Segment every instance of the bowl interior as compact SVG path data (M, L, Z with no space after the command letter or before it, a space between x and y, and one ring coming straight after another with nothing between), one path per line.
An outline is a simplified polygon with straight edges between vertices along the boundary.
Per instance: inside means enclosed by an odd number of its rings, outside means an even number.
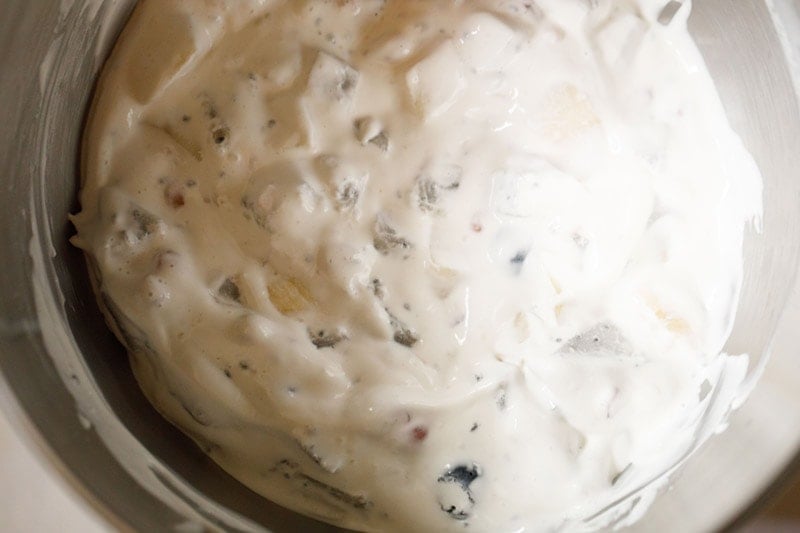
M135 0L60 3L7 0L0 26L0 160L5 170L0 245L9 259L0 274L0 371L0 391L22 421L28 421L65 472L114 518L139 530L157 530L195 523L234 531L266 528L272 531L336 531L330 527L272 505L225 474L190 441L159 416L141 394L128 367L126 353L105 326L93 295L82 254L66 242L73 232L66 215L76 211L81 131L97 74ZM720 527L765 489L795 451L800 427L783 425L784 434L775 438L776 410L800 383L800 368L792 365L790 316L800 316L799 295L794 291L800 246L800 182L794 175L800 167L800 117L790 71L767 5L759 0L704 0L695 4L690 26L713 75L732 123L755 157L765 177L763 232L750 232L746 238L745 279L740 308L727 351L752 355L752 374L756 375L775 341L775 355L752 399L733 417L729 431L711 440L686 466L670 491L660 498L636 530L706 530Z

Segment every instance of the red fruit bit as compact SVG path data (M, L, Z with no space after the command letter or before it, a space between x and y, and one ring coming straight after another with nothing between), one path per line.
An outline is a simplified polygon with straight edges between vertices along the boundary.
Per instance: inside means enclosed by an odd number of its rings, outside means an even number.
M160 253L156 257L156 272L162 272L168 268L170 269L174 269L177 262L178 256L175 252L169 251L165 251Z
M425 440L428 434L428 429L423 426L417 426L412 429L412 435L414 440L418 442Z
M165 198L168 204L169 205L174 208L177 209L185 205L185 198L183 192L177 187L173 186L169 186L165 191Z
M480 233L483 231L483 227L480 223L476 222L473 222L471 226L472 231L476 233Z

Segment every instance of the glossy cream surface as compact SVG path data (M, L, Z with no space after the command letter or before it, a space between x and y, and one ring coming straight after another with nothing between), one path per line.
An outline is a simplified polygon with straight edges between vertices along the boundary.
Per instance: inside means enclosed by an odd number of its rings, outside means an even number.
M690 8L661 0L336 0L143 0L135 12L103 74L86 138L84 180L74 242L88 253L100 293L144 391L156 407L242 482L274 501L331 523L369 531L516 531L587 530L639 517L675 465L723 423L748 359L721 353L734 319L742 273L742 241L745 224L761 214L760 172L728 124L716 90L685 27Z

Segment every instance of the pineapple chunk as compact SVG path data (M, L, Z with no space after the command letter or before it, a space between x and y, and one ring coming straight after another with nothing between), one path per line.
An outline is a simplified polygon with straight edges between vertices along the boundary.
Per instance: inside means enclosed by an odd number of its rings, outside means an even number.
M626 13L613 18L598 30L595 37L596 45L608 67L622 66L627 67L632 63L639 51L649 28L647 22L634 13Z
M510 60L512 56L508 49L515 36L514 31L495 17L486 13L477 13L466 20L461 32L462 37L458 43L459 51L466 64L479 72L483 72L502 69Z
M188 137L180 132L175 128L168 124L161 126L153 125L146 123L144 125L159 131L168 137L172 142L183 150L198 162L203 162L203 153L202 149L198 144Z
M407 74L406 81L410 93L415 106L425 120L432 120L447 112L458 100L460 95L466 87L466 82L461 67L461 60L452 42L446 40L437 50L410 69Z
M656 316L666 327L671 332L682 335L689 333L691 331L691 327L685 319L673 316L661 308L654 309Z
M147 27L149 31L137 33L122 46L121 60L130 63L126 68L130 74L127 80L131 94L136 101L143 104L149 102L165 87L179 77L180 72L198 52L193 31L191 16L172 3L167 2L158 10L137 10L133 16L142 19L132 23L138 26Z
M272 303L279 312L285 315L289 315L303 311L309 308L313 302L313 298L307 287L300 281L294 278L278 278L268 283L268 291L269 297Z
M324 52L319 52L309 75L308 86L312 94L334 101L344 101L353 97L356 91L360 77L358 72L345 62Z
M531 331L530 324L527 317L524 312L519 312L515 317L514 322L514 326L516 334L516 340L518 343L522 343L526 341L530 338L532 333Z
M557 142L568 140L591 128L601 124L589 97L573 85L568 84L552 92L546 102L546 111L543 118L545 133L553 140Z
M645 298L646 304L656 317L664 326L670 332L680 335L685 335L690 333L692 329L688 321L682 317L676 316L664 308L660 302L654 296L650 295Z
M556 295L560 295L563 291L562 286L552 275L550 277L549 275L549 280Z

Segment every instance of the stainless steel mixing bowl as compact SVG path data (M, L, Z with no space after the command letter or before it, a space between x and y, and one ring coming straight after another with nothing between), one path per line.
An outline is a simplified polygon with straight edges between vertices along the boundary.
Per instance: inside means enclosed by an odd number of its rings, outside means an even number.
M66 242L72 231L66 216L76 210L81 131L96 76L135 0L3 0L0 6L0 222L4 266L0 274L0 403L21 430L28 430L45 455L115 526L143 531L213 529L323 532L335 530L266 502L218 469L195 445L162 419L143 398L130 372L125 353L104 325L92 292L81 253ZM717 82L731 120L758 161L765 178L765 214L762 233L747 235L746 278L737 324L727 350L752 354L752 376L764 373L749 400L732 416L729 429L700 448L635 530L648 531L707 531L738 523L767 496L798 460L800 445L800 357L795 343L800 339L800 291L795 283L800 249L800 118L791 72L800 22L795 0L696 0L690 26Z

